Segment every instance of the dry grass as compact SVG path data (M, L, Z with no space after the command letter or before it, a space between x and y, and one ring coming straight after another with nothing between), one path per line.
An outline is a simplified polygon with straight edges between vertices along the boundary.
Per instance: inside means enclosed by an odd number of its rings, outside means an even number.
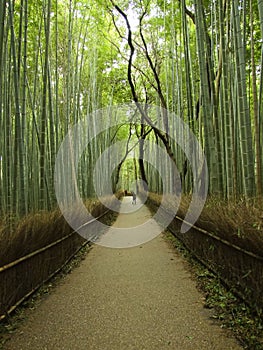
M262 256L263 246L263 212L262 201L258 200L251 200L248 202L243 200L233 201L235 200L225 201L215 196L207 198L204 208L196 224L196 226L200 227L228 241L254 253ZM191 201L191 196L186 195L182 197L177 215L184 218ZM150 199L159 204L163 196L155 194L150 194ZM166 202L169 207L169 201L174 200L167 196Z
M0 266L4 265L10 262L46 245L70 232L70 230L62 216L58 210L55 210L51 212L42 211L34 214L27 215L18 222L16 227L10 231L10 226L3 226L0 233Z
M224 202L219 200L216 198L209 198L206 204L203 212L199 219L197 224L211 232L212 232L234 244L238 245L257 254L262 255L263 247L263 212L258 202L256 201L245 202L244 200Z
M53 242L72 232L72 229L65 220L59 209L56 209L50 212L48 211L42 211L30 214L20 219L17 223L7 224L7 220L3 220L0 223L0 267L19 258L24 256ZM90 213L95 217L97 217L106 211L107 208L96 199L90 199L85 201L85 204ZM110 196L104 199L107 204L108 203L113 200Z

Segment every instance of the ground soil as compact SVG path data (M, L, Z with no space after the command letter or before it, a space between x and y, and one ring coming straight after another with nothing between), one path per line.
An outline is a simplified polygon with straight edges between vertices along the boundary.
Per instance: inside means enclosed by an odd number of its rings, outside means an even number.
M4 350L45 350L127 350L167 350L219 350L242 349L233 337L219 326L221 324L212 320L213 310L204 309L204 299L202 294L197 290L195 281L185 261L164 238L161 233L157 237L143 244L127 248L110 248L95 244L81 264L62 280L56 288L39 302L37 308L26 311L26 320L20 324L16 331L4 345ZM115 223L115 227L133 227L149 219L150 213L144 205L133 213L120 214ZM123 206L131 207L130 197L124 197ZM138 226L137 230L141 230L144 236L145 226ZM149 230L154 230L154 226L150 226Z

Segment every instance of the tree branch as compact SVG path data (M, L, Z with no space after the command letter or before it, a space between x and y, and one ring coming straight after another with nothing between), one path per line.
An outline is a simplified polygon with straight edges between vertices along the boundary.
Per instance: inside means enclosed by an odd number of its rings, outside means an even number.
M194 24L195 24L195 17L194 13L193 13L185 6L184 8L185 12L191 19ZM180 5L181 4L181 0L179 0Z
M139 25L140 23L140 36L144 46L145 52L146 57L154 76L157 86L157 90L159 98L160 98L161 104L163 108L163 117L164 127L167 135L169 130L167 111L167 105L164 96L162 92L161 83L155 67L149 54L148 48L142 30L142 23L143 19L147 12L145 10L140 18ZM168 142L168 139L165 141Z
M145 120L152 128L161 140L162 141L169 156L173 161L176 165L176 160L175 160L173 152L169 142L168 129L168 118L167 114L166 103L162 93L160 81L149 55L147 46L144 37L142 33L142 20L146 13L145 10L143 14L140 19L140 34L142 39L144 43L145 50L147 54L147 58L156 79L158 92L162 103L163 110L163 117L164 125L166 132L164 133L159 129L157 128L144 110L139 102L137 93L136 92L134 84L132 80L132 61L135 49L132 40L132 33L129 21L126 14L111 0L111 2L116 9L121 15L125 20L128 31L128 42L130 49L130 56L128 66L128 79L132 93L133 99L142 117L142 120Z

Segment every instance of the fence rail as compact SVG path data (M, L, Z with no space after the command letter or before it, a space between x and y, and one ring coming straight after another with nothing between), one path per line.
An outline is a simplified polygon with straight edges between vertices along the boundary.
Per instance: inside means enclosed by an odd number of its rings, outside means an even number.
M236 245L209 232L201 228L186 221L178 216L175 216L175 219L188 225L191 226L192 229L198 231L206 236L208 236L215 240L216 240L227 246L232 247L232 248L241 252L247 255L257 259L263 261L263 256L260 256L250 251L244 249Z
M250 251L236 245L195 225L193 226L177 215L168 227L169 231L177 238L181 241L190 252L194 256L211 271L220 278L223 282L230 290L258 313L261 314L263 309L263 257ZM182 222L191 225L190 231L183 233L180 232ZM149 205L156 208L158 207L158 203L149 199L148 200ZM163 216L172 214L162 208Z
M69 234L54 242L1 267L0 268L0 320L4 319L22 303L26 299L31 295L42 285L49 280L63 268L78 252L82 247L90 243L90 241L86 240L75 231L74 231ZM92 224L109 213L111 211L107 209L104 213L81 226L81 228L90 225L92 230Z

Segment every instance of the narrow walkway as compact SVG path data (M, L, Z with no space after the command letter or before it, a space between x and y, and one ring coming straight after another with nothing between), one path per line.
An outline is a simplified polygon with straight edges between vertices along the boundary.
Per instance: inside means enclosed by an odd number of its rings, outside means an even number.
M119 249L107 248L99 245L95 245L80 266L64 279L56 289L48 297L44 298L36 309L28 312L28 318L6 344L4 349L9 350L85 350L166 350L210 350L241 349L237 342L209 318L212 311L203 308L202 296L197 290L193 279L184 261L160 235L147 243L133 248ZM136 213L128 214L120 214L115 224L119 228L123 222L126 227L135 225L142 222L142 218L149 217L150 213L146 207L142 206ZM123 205L129 205L126 198Z

